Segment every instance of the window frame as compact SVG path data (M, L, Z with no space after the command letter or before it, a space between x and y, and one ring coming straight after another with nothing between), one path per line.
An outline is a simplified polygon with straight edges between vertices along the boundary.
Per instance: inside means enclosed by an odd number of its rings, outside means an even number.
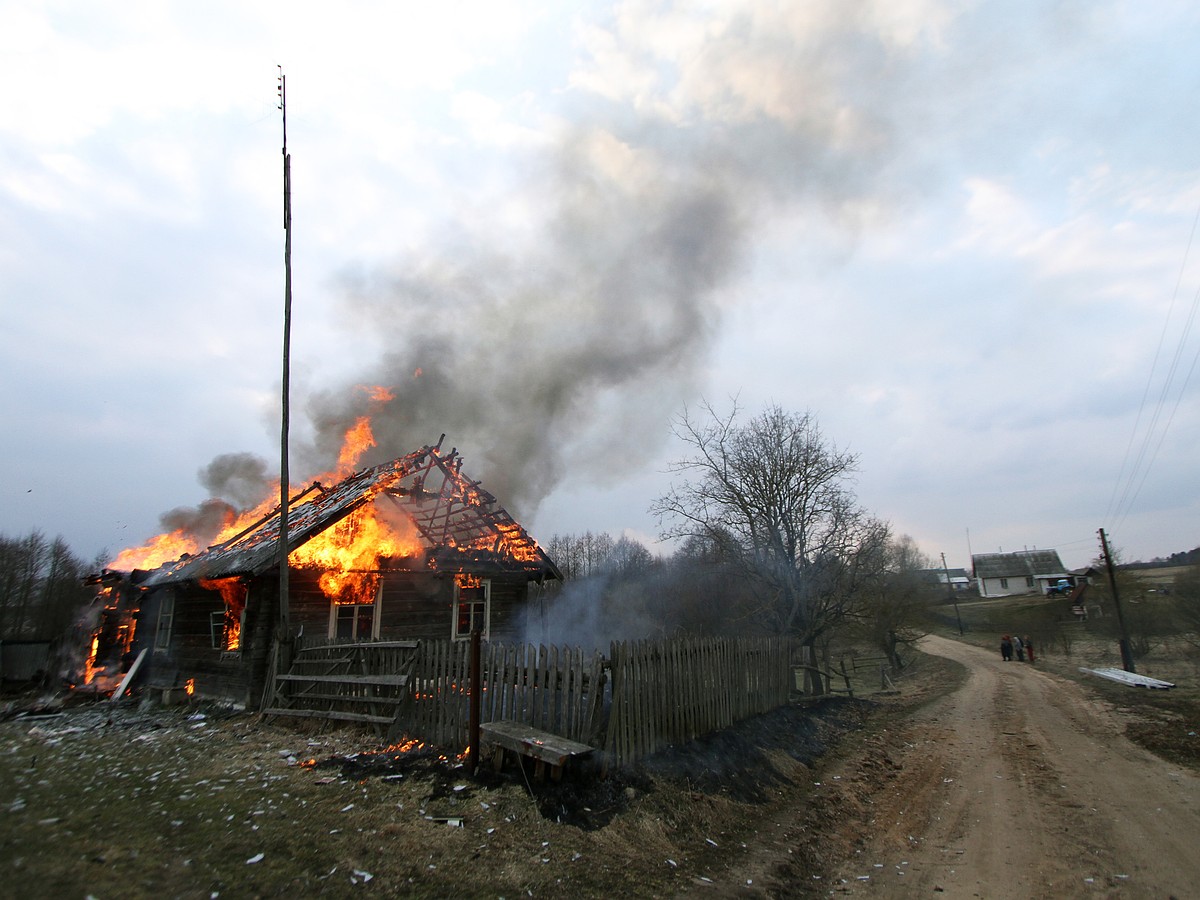
M338 613L340 608L353 608L355 612L353 618L349 640L353 642L364 641L374 641L379 639L383 589L382 580L377 588L374 600L370 603L356 604L340 604L330 601L330 615L327 634L330 641L338 641ZM372 607L372 613L370 635L364 636L359 634L359 615L358 610L363 607Z
M469 589L481 588L483 592L483 599L465 601L471 604L472 608L468 616L469 627L464 631L460 630L460 606L465 602L460 599L463 587L456 578L454 585L454 594L451 609L451 640L458 642L469 640L476 621L476 612L475 607L482 605L482 620L481 637L485 640L490 639L491 599L491 579L481 578L478 585L470 585Z

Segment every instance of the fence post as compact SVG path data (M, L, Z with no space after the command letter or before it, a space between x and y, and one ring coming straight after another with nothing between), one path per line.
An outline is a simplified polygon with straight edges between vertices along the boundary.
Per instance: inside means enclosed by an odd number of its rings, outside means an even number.
M481 736L480 725L481 691L481 632L477 628L471 631L470 642L469 681L468 745L466 767L469 774L475 775L479 754L479 744Z

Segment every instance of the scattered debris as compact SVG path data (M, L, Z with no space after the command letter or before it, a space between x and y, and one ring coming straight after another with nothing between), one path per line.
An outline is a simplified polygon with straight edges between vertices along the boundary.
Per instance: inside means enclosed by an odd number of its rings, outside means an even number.
M1173 683L1114 668L1102 668L1092 669L1080 667L1080 671L1132 686L1144 687L1154 689L1170 689L1176 686Z

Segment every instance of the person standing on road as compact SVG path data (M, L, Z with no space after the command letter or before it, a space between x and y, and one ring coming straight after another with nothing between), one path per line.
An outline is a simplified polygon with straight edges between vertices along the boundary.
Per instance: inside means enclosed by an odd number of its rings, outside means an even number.
M1000 647L1003 661L1012 661L1013 645L1011 637L1008 634L1002 635Z
M1018 636L1013 636L1013 641L1018 661L1025 661L1025 657L1024 646L1020 637Z
M1034 647L1030 637L1027 635L1023 640L1023 646L1025 651L1028 655L1028 661L1031 663L1035 662Z

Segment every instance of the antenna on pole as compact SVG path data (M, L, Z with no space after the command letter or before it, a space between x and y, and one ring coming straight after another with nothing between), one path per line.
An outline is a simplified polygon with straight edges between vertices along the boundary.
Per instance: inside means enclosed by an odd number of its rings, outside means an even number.
M284 256L285 276L282 364L281 411L280 517L279 552L279 622L281 639L286 638L290 625L288 568L289 545L288 534L290 490L289 455L290 399L290 366L291 294L291 213L290 156L287 145L286 97L286 77L279 65L278 86L279 109L282 113L283 186L284 190L283 225L285 232Z

